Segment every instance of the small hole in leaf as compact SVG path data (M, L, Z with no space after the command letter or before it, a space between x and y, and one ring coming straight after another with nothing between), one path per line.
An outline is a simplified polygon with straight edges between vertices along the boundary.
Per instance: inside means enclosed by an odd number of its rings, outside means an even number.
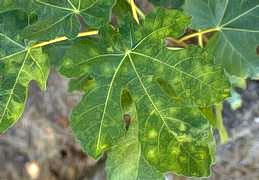
M123 117L125 125L125 129L128 131L131 121L131 116L128 114L124 114L124 117Z
M258 57L259 55L259 45L257 45L256 49L256 53Z

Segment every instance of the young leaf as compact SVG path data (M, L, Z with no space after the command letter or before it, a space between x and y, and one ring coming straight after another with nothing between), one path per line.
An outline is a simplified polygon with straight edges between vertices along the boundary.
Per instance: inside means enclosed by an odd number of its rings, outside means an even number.
M19 119L23 112L27 97L28 93L28 86L31 80L36 80L43 91L46 87L46 83L48 75L49 69L48 59L46 55L42 51L40 48L36 49L30 49L20 40L18 35L14 35L21 30L20 28L24 27L24 22L14 21L7 21L11 19L2 18L4 19L0 24L0 133L4 132L9 128ZM12 14L8 13L7 14L1 15L0 18L7 16L8 17L12 17Z
M223 64L231 74L243 77L248 77L246 76L254 77L258 75L259 71L259 57L256 50L258 46L259 38L259 25L258 21L259 11L259 0L186 0L185 9L193 18L193 27L198 29L217 28L219 31L215 37L211 39L210 46L211 51L216 55L217 62Z
M86 26L89 26L93 28L96 28L105 23L109 21L111 12L110 13L111 9L115 2L115 0L68 0L64 1L54 0L31 0L32 2L27 3L32 3L37 11L38 17L38 21L32 25L26 28L23 33L23 37L26 38L36 40L48 40L53 39L57 37L64 36L71 38L75 38L80 31L85 30Z
M148 162L163 172L170 171L191 176L208 176L213 158L214 147L210 127L205 119L200 115L199 106L209 106L225 99L229 94L229 84L222 68L214 64L214 59L204 50L197 47L192 47L178 51L169 51L165 46L165 38L169 36L177 38L182 35L185 29L189 24L189 17L183 16L183 12L159 9L147 17L142 26L127 22L119 29L115 30L111 27L105 27L100 30L99 38L89 38L77 42L67 53L64 59L64 63L60 71L69 78L81 78L85 75L93 77L94 86L89 87L80 103L73 111L71 118L71 126L85 151L95 158L100 157L103 152L113 147L120 141L126 130L123 119L124 113L120 101L121 95L124 89L128 89L132 96L137 108L137 114L143 146L143 153ZM183 158L177 161L170 161L164 156L169 155L171 149L166 148L170 141L173 148L180 146L179 151ZM148 151L150 146L157 154L157 147L164 149L154 162L152 158L152 152ZM158 135L153 142L145 139L153 128ZM196 150L200 152L196 162L192 161L193 154ZM176 91L172 94L167 92L171 87ZM190 167L189 163L195 163L198 167ZM175 102L175 93L179 100ZM153 127L153 121L157 126Z

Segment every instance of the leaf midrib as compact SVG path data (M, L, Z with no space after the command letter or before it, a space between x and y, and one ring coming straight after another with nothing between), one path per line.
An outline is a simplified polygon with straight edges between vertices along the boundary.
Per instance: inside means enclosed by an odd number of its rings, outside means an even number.
M108 104L109 99L111 94L111 91L113 87L113 84L116 78L118 71L119 73L120 68L123 64L126 58L127 58L127 54L125 54L120 63L117 67L114 74L113 75L112 79L109 85L109 87L106 98L104 106L104 108L101 120L100 125L97 141L97 151L98 151L100 143L101 138L101 134L104 120Z

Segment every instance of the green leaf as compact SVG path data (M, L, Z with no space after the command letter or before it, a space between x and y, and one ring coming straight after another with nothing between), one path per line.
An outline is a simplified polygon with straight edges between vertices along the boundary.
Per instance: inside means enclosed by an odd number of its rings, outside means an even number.
M91 89L91 88L95 86L95 80L90 76L83 76L75 79L71 79L69 83L69 92L78 91L87 91Z
M20 40L19 34L23 29L24 28L28 25L28 15L23 12L16 10L8 12L7 12L0 14L0 32L4 32L13 38L16 38L17 41L18 37Z
M24 110L27 98L28 92L28 86L31 80L37 81L42 90L46 89L46 83L48 75L49 69L48 60L47 56L43 53L41 49L29 49L21 40L20 42L19 36L15 36L15 32L19 32L19 27L23 27L25 25L18 21L14 21L7 23L9 18L2 18L5 20L0 22L0 133L4 132L14 124L21 116ZM0 16L0 18L5 17L12 17L12 14L8 13Z
M154 179L157 180L164 179L163 174L158 171L151 166L146 160L142 151L139 135L140 130L139 123L136 113L136 107L130 94L127 90L123 90L121 97L121 102L122 108L124 112L127 116L124 117L124 120L130 122L130 127L126 135L118 140L118 143L112 147L111 151L109 151L106 165L107 175L109 180L125 180L123 179L132 180L150 180Z
M107 167L106 169L108 174L107 175L109 180L125 180L123 179L132 180L163 180L164 178L162 173L152 167L147 161L144 157L143 153L141 149L141 146L137 139L138 137L135 135L131 135L129 131L129 135L121 140L118 145L113 148L109 154L107 162ZM132 131L136 130L138 129L132 129Z
M164 109L157 107L162 111L158 112L147 109L149 108L142 108L139 112L139 118L144 120L142 123L142 140L144 156L150 164L158 169L163 173L171 171L172 172L179 175L199 177L206 177L210 175L210 170L211 166L215 161L214 157L215 155L215 143L213 137L213 133L208 121L200 112L197 108L180 107L171 105L172 106ZM147 103L146 102L141 102L143 107L143 103Z
M20 4L21 1L19 0L1 0L0 3L0 13L9 12L7 11L15 10L19 9L19 5L18 7L17 4Z
M101 157L102 153L123 141L123 137L127 131L124 120L125 110L121 102L121 97L125 89L132 94L132 98L135 103L139 129L139 137L144 157L151 165L163 172L172 171L176 173L191 176L208 176L210 172L210 166L214 159L214 143L210 125L199 110L199 106L209 106L225 99L229 94L229 87L228 78L224 75L224 71L221 67L214 64L214 58L204 50L197 47L191 47L178 51L171 51L166 48L164 40L169 36L177 38L182 35L185 29L189 24L189 18L184 16L182 12L162 9L158 9L157 11L148 15L142 26L127 22L119 30L109 26L101 29L99 38L88 38L78 41L67 53L64 59L64 64L60 70L65 76L76 79L85 76L91 76L95 82L87 90L79 105L73 111L71 117L71 126L85 151L95 158ZM177 152L180 156L174 154L173 147L177 147ZM139 146L137 141L133 146ZM173 89L173 94L169 91Z
M193 18L193 27L199 29L215 28L216 27L220 28L220 30L211 41L209 47L216 56L216 60L224 66L230 74L245 77L249 76L254 77L258 76L259 70L259 57L257 53L259 38L259 25L258 21L259 11L259 0L187 0L185 4L185 9Z
M75 38L79 32L83 31L89 26L92 28L97 28L101 25L108 22L110 18L111 10L115 0L69 0L65 1L55 0L32 0L31 4L32 3L36 10L38 15L38 21L32 25L26 28L23 33L23 37L26 38L36 40L48 40L53 39L57 37L64 36L71 38Z
M7 11L15 9L15 6L12 0L4 0L0 1L0 13L7 12Z
M35 6L33 5L32 0L26 0L26 4L24 1L25 0L1 0L0 3L0 13L2 13L15 10L23 11L27 13L27 14L31 14L35 10Z
M185 0L151 0L149 1L158 6L162 6L168 8L172 8L177 9L181 7L183 5Z
M66 51L72 46L73 42L74 41L63 41L63 42L52 44L48 46L43 47L43 52L47 54L49 58L51 65L52 65L57 68L62 64L62 61Z

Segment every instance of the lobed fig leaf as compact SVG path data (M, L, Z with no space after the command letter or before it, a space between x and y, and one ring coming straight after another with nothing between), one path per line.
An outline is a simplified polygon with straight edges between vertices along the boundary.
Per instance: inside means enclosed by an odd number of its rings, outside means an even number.
M99 37L89 38L77 41L72 48L68 50L64 58L64 63L61 67L60 72L67 77L74 79L86 79L91 76L91 83L86 82L83 89L82 84L74 86L86 92L80 103L73 111L71 117L71 126L75 134L85 151L95 158L99 158L104 152L113 153L120 151L123 155L127 151L128 146L120 147L127 139L132 139L131 134L138 138L133 142L129 142L129 146L135 149L140 155L138 161L129 161L129 167L138 168L137 172L141 173L146 168L156 169L153 179L160 173L171 171L175 173L190 176L210 176L210 167L214 160L215 143L213 139L212 128L208 121L200 110L200 107L208 107L223 100L229 96L229 84L223 68L214 64L214 58L205 50L198 47L191 47L177 51L169 51L165 45L165 38L169 36L177 38L182 35L189 24L189 18L179 11L159 9L146 17L142 25L129 21L116 30L110 26L103 27L100 31ZM120 179L123 177L110 174L120 171L111 162L121 161L120 156L116 158L111 154L108 168L111 179ZM125 109L121 99L125 91L130 93L132 101L136 107L135 112L130 108ZM132 117L133 122L129 124L129 131L125 127L124 114ZM138 179L137 175L125 179ZM116 146L120 150L113 150ZM125 175L130 173L125 171Z

